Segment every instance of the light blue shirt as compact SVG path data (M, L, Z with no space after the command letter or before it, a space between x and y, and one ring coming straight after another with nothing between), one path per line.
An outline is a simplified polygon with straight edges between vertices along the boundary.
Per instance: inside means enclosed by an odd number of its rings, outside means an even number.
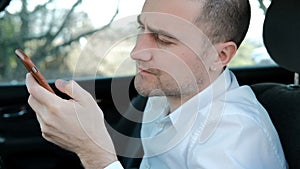
M221 76L207 88L192 98L172 113L168 115L169 107L165 97L153 97L149 98L144 112L141 134L144 151L144 156L140 168L143 169L151 168L158 169L194 169L198 168L209 169L286 169L287 165L278 135L266 111L257 100L249 86L239 86L235 77L229 69L225 69Z

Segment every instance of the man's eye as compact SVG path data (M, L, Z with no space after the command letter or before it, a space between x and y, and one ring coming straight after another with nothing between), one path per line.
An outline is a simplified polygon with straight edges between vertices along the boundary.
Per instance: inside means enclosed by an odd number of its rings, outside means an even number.
M169 45L174 44L174 40L170 37L163 35L157 34L156 37L157 41L161 44L165 45Z

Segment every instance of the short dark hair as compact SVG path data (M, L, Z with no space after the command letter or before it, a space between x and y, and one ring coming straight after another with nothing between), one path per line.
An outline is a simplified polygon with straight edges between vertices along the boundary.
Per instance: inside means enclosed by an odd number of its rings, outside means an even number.
M248 0L200 0L201 6L201 12L197 18L195 22L202 30L206 34L213 44L220 42L233 41L239 47L245 37L249 27L251 15L251 10L250 5Z

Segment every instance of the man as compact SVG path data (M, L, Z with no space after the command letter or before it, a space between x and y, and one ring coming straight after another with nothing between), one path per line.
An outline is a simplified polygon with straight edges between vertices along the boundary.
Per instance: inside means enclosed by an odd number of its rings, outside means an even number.
M146 0L142 13L138 17L141 31L131 55L132 59L136 61L138 72L135 79L135 86L139 93L149 98L144 114L141 135L145 153L140 168L247 168L264 169L287 168L278 136L264 108L259 104L250 88L246 86L239 87L235 77L226 66L235 54L248 29L250 17L250 8L248 0ZM104 124L102 112L89 93L80 88L74 81L67 82L62 80L57 80L55 84L58 89L74 99L64 100L48 92L37 84L29 73L25 80L30 94L29 103L36 112L44 138L60 146L77 154L86 168L123 168L117 160L113 144Z

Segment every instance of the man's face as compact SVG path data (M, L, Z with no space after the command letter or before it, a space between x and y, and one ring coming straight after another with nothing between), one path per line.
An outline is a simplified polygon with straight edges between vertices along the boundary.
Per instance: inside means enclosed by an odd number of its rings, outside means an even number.
M131 56L136 62L138 72L135 79L135 86L139 93L145 96L153 96L162 95L179 97L184 96L192 96L202 90L210 84L211 79L208 68L217 59L217 55L214 51L212 46L206 37L199 28L194 25L194 21L200 12L200 6L199 2L183 0L147 0L141 13L138 18L141 31L137 38L136 45L132 51Z

